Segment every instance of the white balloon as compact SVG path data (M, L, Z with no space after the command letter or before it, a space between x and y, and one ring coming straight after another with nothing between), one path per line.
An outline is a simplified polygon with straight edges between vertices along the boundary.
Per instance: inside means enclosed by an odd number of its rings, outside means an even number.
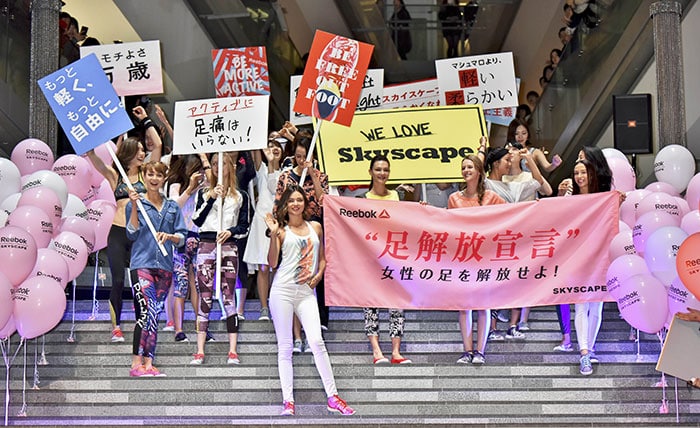
M685 147L678 145L668 145L660 150L655 157L654 166L654 170L657 180L673 185L676 190L680 192L684 191L695 174L695 160L693 154Z
M16 193L8 196L0 203L0 210L2 210L9 214L15 209L18 203L22 193Z
M5 158L0 158L0 201L2 201L9 196L20 191L21 185L21 175L19 170L13 162Z
M59 175L52 171L46 170L39 170L27 176L25 184L22 187L22 191L42 185L46 186L55 191L63 208L65 209L68 198L68 191L66 183Z
M645 245L644 256L645 261L651 273L666 286L670 285L671 281L678 276L676 268L676 255L683 241L687 238L688 234L679 227L661 227L652 233L648 238Z
M70 194L68 196L68 201L63 211L62 217L65 218L71 216L75 216L87 219L87 208L83 202L76 195ZM58 229L55 233L58 234Z

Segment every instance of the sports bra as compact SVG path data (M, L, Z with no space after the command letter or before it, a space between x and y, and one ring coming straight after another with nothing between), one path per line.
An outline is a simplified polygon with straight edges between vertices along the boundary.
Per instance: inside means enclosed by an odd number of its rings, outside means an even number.
M127 185L120 176L117 186L114 192L115 199L118 200L125 199L129 197L129 191ZM139 172L138 177L138 181L131 184L138 193L146 193L146 189L141 172Z

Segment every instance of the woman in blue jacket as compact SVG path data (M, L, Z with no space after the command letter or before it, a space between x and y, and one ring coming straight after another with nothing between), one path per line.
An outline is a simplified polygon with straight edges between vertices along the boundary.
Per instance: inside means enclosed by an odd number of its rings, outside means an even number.
M129 191L130 202L126 205L126 216L128 220L126 228L127 237L133 241L130 266L137 270L138 282L133 284L136 321L133 342L133 357L130 374L134 377L155 376L164 376L153 364L157 340L158 318L163 309L168 290L172 282L173 262L173 248L184 244L187 232L180 208L177 203L164 197L160 192L167 174L167 166L161 162L148 162L143 168L146 193L142 195L134 190ZM142 214L134 205L140 199L156 231L155 238L151 233ZM168 255L162 255L158 244L163 244Z

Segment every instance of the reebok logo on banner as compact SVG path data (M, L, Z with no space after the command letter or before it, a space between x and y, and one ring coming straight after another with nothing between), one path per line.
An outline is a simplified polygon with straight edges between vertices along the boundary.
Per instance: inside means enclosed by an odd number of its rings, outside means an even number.
M387 212L386 209L382 210L378 217L384 219L389 219L391 218L388 212Z

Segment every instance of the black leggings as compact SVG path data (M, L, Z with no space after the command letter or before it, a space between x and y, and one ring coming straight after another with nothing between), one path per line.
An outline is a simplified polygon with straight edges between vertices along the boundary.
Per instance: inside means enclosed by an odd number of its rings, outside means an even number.
M126 237L126 228L120 226L112 225L109 232L108 239L108 244L106 250L109 263L112 280L112 284L110 292L110 313L112 322L114 326L119 326L121 322L122 302L122 297L125 279L125 268L129 268L132 242ZM132 283L139 280L135 272L131 272Z

